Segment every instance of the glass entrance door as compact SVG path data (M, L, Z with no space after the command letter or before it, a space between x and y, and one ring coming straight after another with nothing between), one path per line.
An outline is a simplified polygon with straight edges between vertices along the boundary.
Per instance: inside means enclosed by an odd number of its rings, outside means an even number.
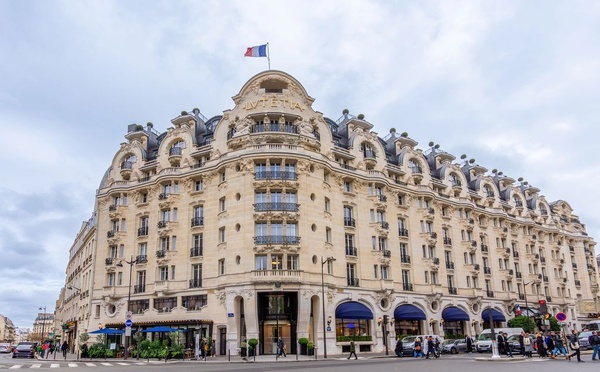
M265 337L264 354L277 354L277 342L279 337L282 337L285 343L288 352L291 338L290 329L291 331L290 323L285 321L280 321L278 325L275 321L269 321L264 323L264 329L263 329Z

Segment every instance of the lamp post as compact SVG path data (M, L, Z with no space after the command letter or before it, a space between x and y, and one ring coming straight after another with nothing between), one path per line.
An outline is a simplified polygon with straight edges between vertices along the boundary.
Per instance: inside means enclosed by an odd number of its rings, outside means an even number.
M78 336L78 331L79 325L78 320L79 322L78 312L77 314L74 332L74 340L75 346L77 346ZM77 295L77 293L81 293L81 289L77 287L70 285L69 286L68 284L67 289L71 290L75 290ZM77 347L77 360L79 360L79 347ZM63 337L64 335L64 330L63 332Z
M44 342L45 326L46 307L47 306L42 306L44 307L39 307L39 310L43 310L42 317L41 316L42 323L42 327L41 340L42 344Z
M131 294L132 278L132 269L133 265L138 263L138 257L134 260L132 255L130 261L124 260L119 261L116 266L123 267L123 262L129 265L129 279L128 294L126 308L127 313L130 311L129 308ZM125 337L125 342L124 349L125 347L124 356L124 360L127 360L127 357L129 349L129 337L126 330Z
M388 348L389 341L389 337L388 336L389 332L387 329L388 324L393 325L393 320L390 321L388 315L383 315L383 317L378 318L378 323L382 328L383 335L383 339L385 347L386 355L389 355L389 346Z
M327 339L326 335L327 330L326 326L325 307L324 284L324 265L337 260L333 257L329 257L325 259L321 257L321 274L322 304L322 316L323 330L324 352L324 358L327 358Z

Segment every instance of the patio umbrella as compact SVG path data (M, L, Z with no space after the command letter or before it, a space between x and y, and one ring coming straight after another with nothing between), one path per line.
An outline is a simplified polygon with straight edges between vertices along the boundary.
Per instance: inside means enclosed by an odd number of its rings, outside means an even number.
M145 330L140 331L143 332L151 332L162 333L177 332L180 330L179 329L162 326L157 326L155 327L149 328Z
M100 334L113 335L122 334L125 332L122 330L103 328L104 329L99 329L95 331L89 332L91 334Z

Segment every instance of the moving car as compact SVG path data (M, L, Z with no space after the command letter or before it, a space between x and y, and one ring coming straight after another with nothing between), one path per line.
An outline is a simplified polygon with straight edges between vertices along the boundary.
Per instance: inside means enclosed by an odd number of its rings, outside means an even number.
M467 350L467 345L465 339L457 339L453 340L447 340L443 342L442 347L442 353L447 353L456 354L460 352L466 352Z
M13 349L13 353L12 358L32 358L32 360L35 356L35 351L36 343L32 342L21 342Z
M0 353L9 353L11 351L10 344L6 343L0 343Z
M589 344L588 338L592 335L592 331L584 331L586 332L581 332L578 336L581 351L582 350L589 350L593 349L593 346Z

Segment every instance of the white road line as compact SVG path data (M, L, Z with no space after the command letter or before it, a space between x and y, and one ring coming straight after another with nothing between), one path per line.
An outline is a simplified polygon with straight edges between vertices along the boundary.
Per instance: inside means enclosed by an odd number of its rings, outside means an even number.
M117 365L127 366L132 365L130 363L126 363L120 362L116 364L119 364Z
M50 368L59 368L60 366L60 364L52 364L51 363Z
M96 366L96 364L92 363L85 363L86 365L92 367Z
M41 364L34 364L29 368L40 368L41 366Z
M79 366L75 363L68 363L68 366L71 368L77 367Z
M17 364L19 365L14 365L8 368L11 369L18 369L22 368L23 365Z
M112 364L110 363L101 363L102 365L107 366L112 366Z
M138 362L133 364L137 365L146 365L146 363Z

